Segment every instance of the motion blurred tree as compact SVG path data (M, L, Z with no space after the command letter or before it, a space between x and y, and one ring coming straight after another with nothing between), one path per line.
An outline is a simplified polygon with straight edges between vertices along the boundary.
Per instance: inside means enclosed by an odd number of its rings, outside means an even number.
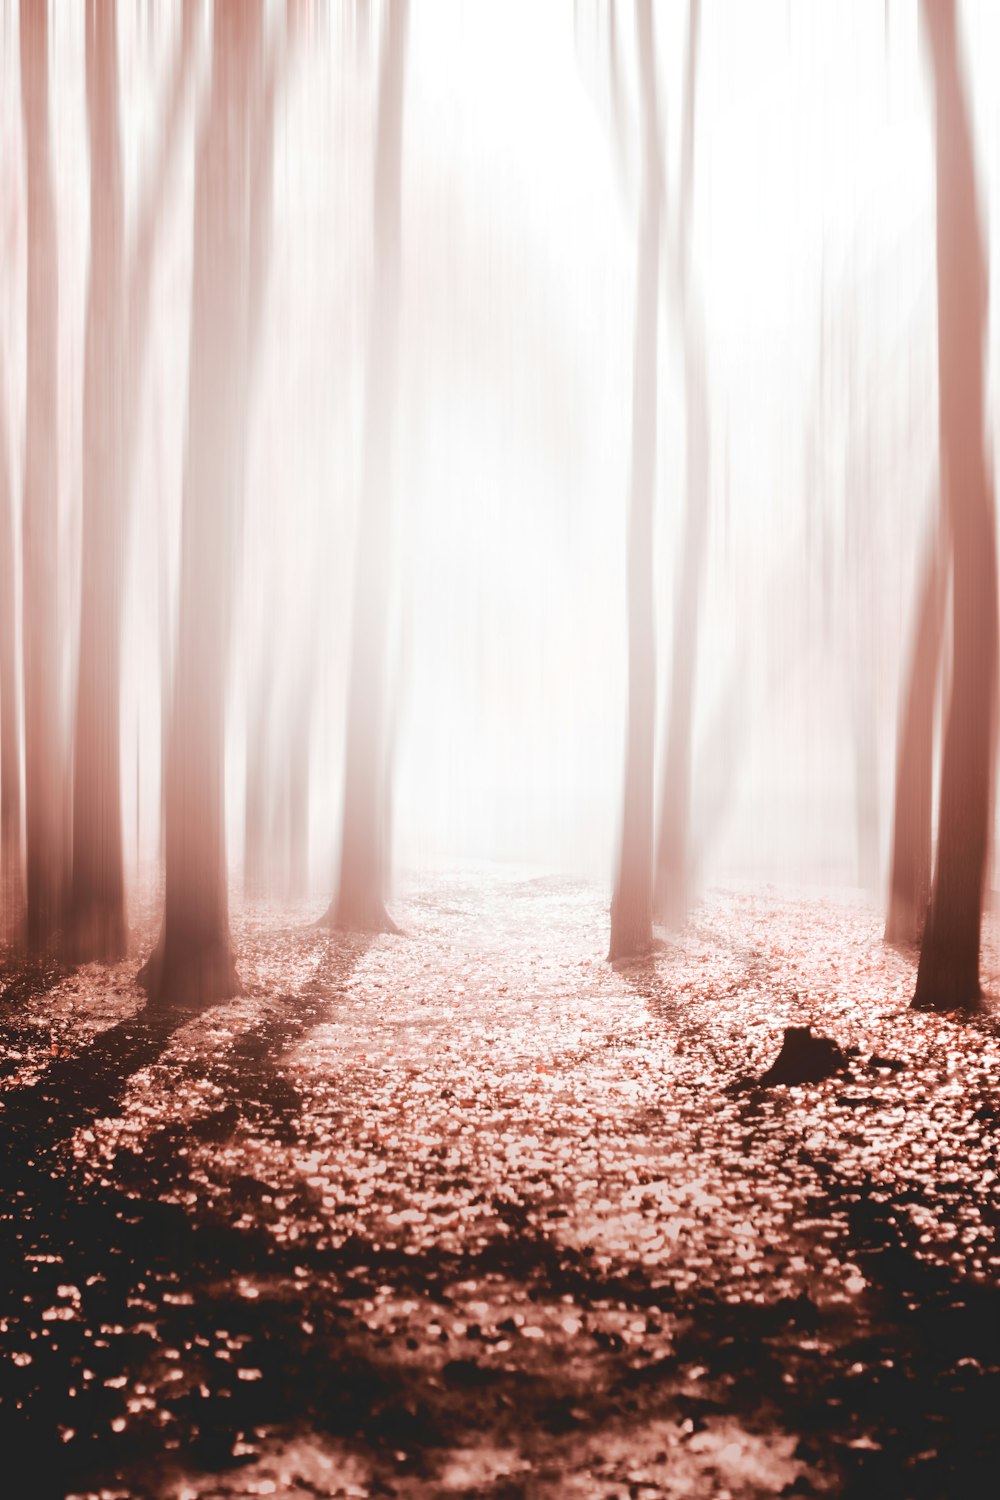
M701 582L705 565L708 513L709 435L703 320L692 274L692 207L700 0L690 0L685 80L680 202L676 240L676 309L681 330L686 404L686 497L684 533L675 601L666 741L662 770L653 908L655 919L673 928L684 924L690 899L691 855L690 840L691 755Z
M118 674L112 665L118 655L123 574L124 476L122 434L124 376L124 213L119 114L116 5L89 0L86 11L86 73L90 160L90 252L84 360L82 502L81 617L74 769L73 855L71 903L71 945L78 960L115 960L124 954L126 940L119 773Z
M355 572L347 711L345 777L338 891L322 921L326 926L359 931L398 931L385 908L387 873L385 785L386 769L385 698L384 678L388 621L389 554L395 415L397 401L400 280L401 156L408 13L408 0L394 0L385 10L377 110L373 207L374 268L367 359L363 463Z
M974 1009L980 1002L979 962L981 918L990 829L997 656L997 580L994 499L986 460L983 407L983 350L986 316L986 264L977 198L972 138L960 69L954 0L923 0L922 15L931 57L935 106L939 409L939 434L942 500L952 539L952 641L951 690L945 727L941 773L937 854L933 891L924 930L913 1006L920 1009Z
M627 556L628 645L628 703L622 824L617 868L611 907L610 961L635 957L652 950L653 814L653 765L655 722L655 626L653 600L653 526L657 452L658 329L660 233L663 196L663 176L657 98L654 25L651 0L636 0L644 173L641 196L635 300L630 493Z
M23 877L21 857L21 794L20 725L17 683L16 636L16 566L13 503L7 418L7 391L0 365L0 940L16 937L23 911Z
M912 645L898 734L893 831L888 908L884 941L906 945L920 942L931 892L932 854L932 798L935 709L938 687L944 607L948 568L947 538L933 538L922 568Z
M196 32L197 9L194 0L184 0L182 28L159 146L140 203L130 264L126 267L115 0L88 0L86 19L87 104L90 145L91 234L84 371L81 611L74 754L72 887L70 901L70 950L78 962L119 960L127 948L121 817L120 726L121 646L125 545L138 442L140 400L148 340L152 270L172 165L180 139L180 122Z
M258 131L264 125L263 12L260 0L214 0L211 97L196 166L187 446L183 487L179 615L167 757L165 804L166 879L164 920L159 943L140 975L153 1003L199 1005L240 992L230 936L224 814L224 714L232 604L232 571L244 491L250 375L250 224L253 169L259 161Z
M254 662L248 692L245 796L244 801L244 882L247 892L258 897L273 888L275 810L273 796L274 759L272 742L275 677L278 667L273 632ZM263 316L272 253L273 171L273 138L278 84L284 68L274 53L262 97L254 166L250 213L249 307L250 311L249 340L250 373L252 382L259 366ZM292 43L302 38L308 18L304 0L287 6L286 47L279 60L286 64ZM272 567L263 581L273 609L278 607L279 592Z
M30 952L43 952L53 944L61 925L66 841L64 823L63 729L59 703L58 522L57 458L58 406L57 367L58 291L57 232L50 149L48 0L22 0L20 19L20 62L27 201L27 357L22 555L23 583L24 717L26 844L26 941Z

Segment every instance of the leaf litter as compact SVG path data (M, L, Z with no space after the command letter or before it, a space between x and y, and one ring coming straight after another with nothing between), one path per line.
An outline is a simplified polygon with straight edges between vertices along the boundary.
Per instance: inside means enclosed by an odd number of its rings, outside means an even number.
M479 871L428 875L401 893L402 938L327 935L300 913L248 910L234 931L246 994L197 1015L148 1016L126 967L79 970L5 1008L1 1104L6 1136L0 1421L5 1451L31 1465L34 1495L209 1497L256 1495L721 1496L978 1493L997 1464L1000 1036L992 1013L970 1023L909 1012L913 958L882 945L878 914L860 902L774 889L711 892L683 932L647 961L616 970L607 965L604 893L583 883ZM789 1027L807 1027L839 1044L846 1066L817 1084L759 1086ZM983 965L1000 972L992 921Z

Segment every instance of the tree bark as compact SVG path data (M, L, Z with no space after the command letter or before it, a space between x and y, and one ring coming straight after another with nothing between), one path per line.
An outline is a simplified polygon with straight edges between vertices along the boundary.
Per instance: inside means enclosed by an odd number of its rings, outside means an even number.
M81 614L74 751L73 843L69 946L77 962L112 962L125 955L127 938L121 816L120 719L121 644L125 551L140 418L140 401L150 318L152 271L158 230L180 133L179 126L194 43L196 12L192 0L185 0L182 30L159 147L141 204L131 268L126 269L115 3L89 0L87 12L87 82L91 191L91 239L85 355Z
M65 852L63 752L63 730L59 702L57 433L58 424L57 344L58 310L57 234L49 139L48 0L23 0L20 23L20 53L27 196L27 346L23 540L23 604L26 862L26 941L30 952L42 952L52 947L61 926Z
M271 814L270 780L271 760L269 752L270 730L270 672L274 663L268 660L251 690L247 713L247 734L244 814L244 887L247 895L259 899L269 890L268 865L271 848L269 833Z
M639 233L636 285L632 411L632 446L627 566L628 642L628 707L622 825L618 863L611 907L610 962L641 956L652 949L653 809L653 755L655 724L655 630L652 568L654 503L657 455L657 378L660 232L662 201L662 171L656 91L655 43L651 0L636 0L645 166Z
M698 644L699 604L707 538L709 450L707 393L702 320L691 287L691 202L693 194L694 130L700 12L698 0L690 0L682 147L682 182L678 241L680 252L679 283L686 400L686 506L683 547L674 614L667 736L662 773L653 908L658 923L678 929L686 920L690 899L691 867L690 837L691 753Z
M960 73L955 9L952 0L923 0L923 19L930 46L934 84L936 131L939 418L942 494L952 540L953 556L951 689L942 756L937 857L933 892L923 938L913 1006L920 1009L975 1009L980 1001L979 958L982 907L991 815L997 645L997 585L994 501L985 455L983 404L983 348L986 308L986 271L975 181L972 140Z
M375 156L373 229L374 269L368 353L363 465L355 573L348 697L341 852L337 893L322 923L343 930L398 932L386 910L387 862L384 849L385 691L384 680L388 616L389 544L392 497L392 459L397 398L400 271L401 161L408 0L397 0L385 10L385 31L380 74Z
M116 11L114 1L89 2L86 17L86 58L90 165L91 239L86 320L83 413L81 613L74 766L73 843L70 933L71 955L78 961L115 961L125 955L126 938L120 779L120 636L124 577L125 475L123 462L124 210L119 124Z
M229 929L224 796L224 708L231 628L232 574L244 488L249 392L249 223L254 109L260 77L262 14L260 3L214 0L211 99L196 166L188 426L183 495L178 632L167 755L165 810L166 874L164 921L159 944L140 976L154 1003L199 1006L240 992Z
M13 502L7 420L6 383L0 377L0 941L18 941L23 914L23 877L21 847L21 783L20 728L16 643L16 571Z
M932 855L932 790L935 705L939 675L946 582L944 561L939 555L937 545L931 545L923 566L904 703L899 725L888 911L884 936L886 943L905 945L920 943L931 889Z

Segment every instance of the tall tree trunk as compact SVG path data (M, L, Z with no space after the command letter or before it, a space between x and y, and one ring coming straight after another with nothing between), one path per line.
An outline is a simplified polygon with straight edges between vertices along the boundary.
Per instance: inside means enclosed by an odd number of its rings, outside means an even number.
M118 98L116 10L114 0L88 1L86 20L87 95L90 148L91 245L86 323L83 410L82 567L80 641L75 734L71 916L71 948L77 961L114 961L125 955L126 943L120 773L120 635L124 574L125 476L123 464L124 218Z
M310 699L301 694L293 713L287 766L288 804L287 867L286 897L293 901L303 900L309 893L309 824L308 820L310 761Z
M21 845L21 780L20 729L16 642L16 570L13 505L7 420L6 385L0 368L0 941L17 940L23 915L23 879Z
M855 818L858 886L867 893L876 893L880 886L878 744L876 691L873 671L870 661L858 663L851 687L852 705L855 795ZM870 653L874 647L874 641L870 638L867 644Z
M200 1005L239 992L229 928L224 795L224 710L231 622L232 569L243 497L249 393L249 224L253 133L251 126L261 63L262 11L258 1L214 0L211 99L196 166L188 424L183 496L178 634L167 755L165 811L166 873L164 921L159 943L141 975L154 1003Z
M274 663L269 660L251 688L247 712L247 733L244 811L244 889L249 896L259 898L268 891L269 825L271 794L269 774L271 769L270 742L270 673Z
M702 319L692 289L691 260L694 130L700 12L698 0L690 0L682 147L682 177L679 232L680 292L686 403L686 507L683 548L674 613L667 735L662 774L653 907L656 920L674 928L684 925L690 900L691 862L690 840L691 752L698 643L699 605L707 536L709 451L708 412Z
M655 631L652 570L654 502L657 453L657 379L660 229L662 205L662 172L656 92L655 43L651 0L636 0L645 168L639 232L636 286L632 412L632 444L627 573L628 625L628 706L622 827L617 871L611 906L610 961L618 961L638 956L652 949L653 809L653 756L655 721Z
M26 849L26 937L29 950L40 953L51 946L61 925L65 845L63 810L63 734L59 702L58 545L57 431L58 425L57 343L58 311L57 234L49 139L48 0L21 0L20 53L27 192L27 346L23 540L23 608Z
M384 851L385 665L388 612L389 554L395 412L397 404L402 126L408 13L408 0L397 0L385 10L375 150L373 233L374 267L368 353L363 465L353 601L352 644L348 691L342 839L337 894L323 920L329 926L360 931L398 931L385 908L387 873Z
M274 644L269 639L248 692L246 774L244 812L244 885L248 894L259 897L273 890L274 814L272 783L273 764L271 723L275 666ZM273 197L273 142L278 70L272 65L264 90L255 140L249 227L249 319L248 332L251 381L255 376L259 358L267 282L271 260ZM304 24L298 12L288 19L297 32Z
M699 601L707 535L708 505L708 422L704 372L698 334L685 333L685 380L687 411L687 508L684 543L674 619L671 689L666 749L663 763L654 901L656 920L674 928L684 925L690 901L691 863L690 838L691 752L699 619Z
M971 134L960 74L955 10L952 0L923 0L923 16L933 64L936 128L939 420L942 491L953 547L951 691L942 757L938 842L934 886L923 939L913 1006L922 1009L974 1009L980 1002L979 962L981 917L991 815L997 645L997 585L994 501L985 455L983 404L983 348L986 308L986 272L976 190Z
M923 566L906 688L898 734L893 837L890 873L889 903L884 938L886 942L906 945L920 942L930 896L932 859L932 787L935 704L939 674L947 570L934 542L929 549Z
M121 816L120 722L121 642L126 536L138 441L141 393L150 318L152 271L158 229L180 133L179 126L194 43L196 13L192 0L185 0L182 29L159 146L140 206L131 269L126 272L115 5L113 0L87 0L87 80L91 197L91 241L85 353L81 612L73 773L73 841L70 916L72 954L77 961L113 961L124 956L127 942Z

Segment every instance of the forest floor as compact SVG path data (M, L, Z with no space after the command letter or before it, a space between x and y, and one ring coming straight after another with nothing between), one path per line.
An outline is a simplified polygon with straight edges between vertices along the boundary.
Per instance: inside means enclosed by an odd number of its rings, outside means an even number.
M428 876L405 887L393 911L407 935L365 940L321 933L301 913L249 911L234 924L246 996L198 1014L147 1014L130 963L114 970L7 970L0 1010L0 1491L8 1500L371 1496L608 1497L817 1495L963 1498L994 1493L1000 1458L999 1030L994 1010L968 1022L910 1013L913 958L882 946L878 915L865 905L770 889L710 893L682 934L646 963L616 971L606 963L607 895L589 886L495 870ZM747 1083L777 1057L784 1025L811 1023L847 1051L849 1070L818 1084L764 1089ZM992 924L983 967L1000 975Z

